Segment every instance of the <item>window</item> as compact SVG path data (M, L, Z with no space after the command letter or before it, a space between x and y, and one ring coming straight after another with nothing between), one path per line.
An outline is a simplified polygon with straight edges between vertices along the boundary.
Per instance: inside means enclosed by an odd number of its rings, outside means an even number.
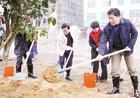
M131 4L135 4L140 3L140 0L131 0Z
M101 24L106 24L108 20L107 15L107 13L105 12L101 12L101 20L100 18L101 22L100 20Z
M121 10L120 12L122 17L124 16L124 11Z
M139 18L140 16L140 10L130 10L130 18Z
M117 4L119 5L123 5L124 4L124 0L117 0Z
M89 25L91 22L96 20L96 13L88 13L87 16L87 24Z
M88 3L88 8L95 8L95 0L89 0Z
M106 7L112 6L111 5L111 0L103 0L102 5Z
M96 20L96 14L94 13L89 13L87 16L87 20L90 21Z

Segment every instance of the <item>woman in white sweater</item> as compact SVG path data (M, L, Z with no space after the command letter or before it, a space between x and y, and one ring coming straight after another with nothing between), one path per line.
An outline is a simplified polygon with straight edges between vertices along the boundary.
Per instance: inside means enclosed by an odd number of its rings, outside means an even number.
M62 24L61 28L63 32L61 32L57 39L57 51L59 55L59 59L58 63L60 64L61 68L66 67L64 65L66 62L67 60L66 68L72 66L73 56L73 37L71 35L70 30L69 32L70 26L69 25L64 23L65 24ZM72 79L70 77L70 71L72 70L66 70L66 75L65 79L70 80L68 81L72 81Z

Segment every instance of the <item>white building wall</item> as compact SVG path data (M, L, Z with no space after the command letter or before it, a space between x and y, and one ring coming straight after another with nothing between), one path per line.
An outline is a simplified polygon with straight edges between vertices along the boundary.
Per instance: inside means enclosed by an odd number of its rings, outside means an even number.
M76 25L81 28L84 26L84 22L82 21L84 21L83 16L84 18L83 7L83 1L85 0L78 0L77 2L74 0L57 0L56 5L56 12L57 16L56 20L57 18L57 23L58 27L62 25L63 23L67 23L71 25Z
M84 24L86 27L90 25L89 24L93 21L98 20L101 25L104 26L108 21L107 16L107 12L110 8L114 7L119 8L121 12L123 17L130 19L134 24L139 25L140 23L140 0L88 0L84 0L84 5L85 3L84 10ZM95 1L95 4L94 3L92 8L89 8L89 4L87 3L92 2L94 2ZM120 4L118 4L118 2L122 3L122 5ZM132 16L134 17L130 17L130 12L131 14L132 12L131 16ZM136 14L137 15L132 15L133 13ZM131 3L134 2L136 3ZM95 7L93 6L95 5ZM93 16L90 16L91 15Z

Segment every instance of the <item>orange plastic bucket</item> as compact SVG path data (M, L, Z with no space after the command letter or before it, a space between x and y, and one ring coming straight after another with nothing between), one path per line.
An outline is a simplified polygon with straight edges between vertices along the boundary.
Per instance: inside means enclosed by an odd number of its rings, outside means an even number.
M14 74L14 67L12 66L7 66L6 68L5 66L4 73L4 77L13 76Z
M84 86L86 86L88 88L92 88L96 87L96 73L84 73Z

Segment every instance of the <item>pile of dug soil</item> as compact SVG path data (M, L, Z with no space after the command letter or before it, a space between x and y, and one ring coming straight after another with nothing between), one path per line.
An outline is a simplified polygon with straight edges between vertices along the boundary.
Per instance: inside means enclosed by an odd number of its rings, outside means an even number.
M54 66L47 66L46 70L43 72L43 78L47 81L53 83L59 82L63 80L63 79L58 72L57 68Z
M26 79L22 81L15 81L11 79L1 79L0 82L0 98L80 98L78 97L83 98L132 98L127 95L128 94L123 94L109 95L105 94L101 89L100 92L97 88L89 89L80 84L78 85L72 82L64 81L63 81L56 83L52 83L45 81L47 80L39 79Z

